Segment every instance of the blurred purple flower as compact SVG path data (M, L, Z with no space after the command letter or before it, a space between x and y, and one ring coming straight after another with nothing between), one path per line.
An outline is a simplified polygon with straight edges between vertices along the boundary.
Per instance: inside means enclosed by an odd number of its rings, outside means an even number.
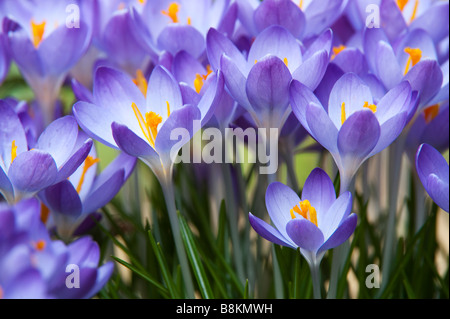
M73 298L90 298L96 295L110 278L113 270L113 262L108 262L99 267L100 253L98 245L89 237L83 237L66 246L63 242L51 239L44 224L40 221L40 208L39 201L33 198L19 202L14 206L9 206L4 203L0 203L0 298L12 299ZM70 267L76 267L79 281L77 279L78 288L67 286L68 277L75 268Z
M425 189L434 202L445 211L449 213L449 165L441 153L431 146L427 144L421 144L417 151L416 160L416 167L418 175Z
M99 160L96 156L96 151L94 146L84 162L69 178L47 188L39 193L39 197L49 210L50 220L46 225L50 228L55 227L57 232L60 237L66 240L82 233L95 224L90 218L99 216L96 211L105 205L117 194L132 172L136 163L136 158L123 153L119 154L114 161L109 164L100 174L97 174L97 164ZM81 131L77 140L77 145L80 146L87 137Z

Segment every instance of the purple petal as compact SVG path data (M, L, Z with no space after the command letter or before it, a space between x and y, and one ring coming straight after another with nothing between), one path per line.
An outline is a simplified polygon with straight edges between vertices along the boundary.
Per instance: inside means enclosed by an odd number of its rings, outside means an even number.
M84 161L89 154L93 145L93 140L89 139L82 143L82 145L77 149L75 149L75 152L67 158L67 159L59 169L57 177L55 183L61 181L67 178L75 172L80 166Z
M381 151L387 147L393 142L397 139L397 138L402 132L406 124L407 118L407 112L402 112L395 115L383 123L380 124L380 134L379 139L374 149L370 152L369 157L374 155Z
M448 213L449 211L449 186L448 179L445 181L435 174L430 174L427 179L426 184L426 188L427 192L435 203L445 211Z
M353 113L362 109L366 101L369 105L373 103L372 95L369 87L356 75L352 73L347 73L342 76L335 84L330 94L329 100L328 113L331 119L337 128L341 128L342 122L341 111L342 103L345 103L346 114L347 118Z
M292 248L295 248L295 244L293 244L290 240L286 238L276 229L259 218L250 213L249 214L249 221L254 230L262 237L267 240L275 244L276 244Z
M45 197L45 202L52 212L58 214L69 217L75 220L82 212L82 204L79 196L73 185L68 180L64 180L64 181L46 188L43 193ZM55 218L56 224L59 216L55 215L54 214L53 218Z
M408 81L403 81L385 94L377 104L377 110L375 114L380 124L382 124L389 119L398 114L402 112L409 112L409 108L411 100L412 94L411 86Z
M126 126L115 122L113 122L111 126L113 136L117 144L121 150L128 154L132 156L139 157L151 157L156 160L158 159L158 155L154 149L150 146L149 142L144 140L137 135Z
M330 93L338 79L341 78L344 73L340 68L333 63L328 64L328 65L322 80L315 90L314 93L326 111L328 111L329 99ZM384 93L384 87L383 89L383 95Z
M226 55L222 55L220 62L220 67L223 72L226 85L230 93L237 103L243 107L249 112L254 113L253 107L251 105L247 97L246 89L246 82L247 80L243 73L240 70L234 60Z
M257 63L251 70L247 79L246 90L249 101L257 113L262 114L258 117L269 120L279 128L283 123L281 122L285 114L289 104L289 87L291 80L291 75L284 62L272 55Z
M115 121L115 117L103 107L83 101L78 101L73 107L73 113L79 125L88 135L106 145L113 148L118 148L112 134L111 128L111 124Z
M316 53L310 58L304 61L295 71L292 76L295 79L306 85L306 86L314 91L322 80L327 68L329 57L328 59L328 54L325 50L321 50Z
M301 200L308 200L310 203L316 210L319 223L321 219L321 215L328 211L329 208L336 199L336 195L334 187L332 182L327 173L320 168L315 168L310 174L306 180L303 188L302 193Z
M288 30L295 38L300 38L304 31L305 23L305 16L298 6L291 1L281 0L264 0L253 13L255 25L258 31L261 32L272 25L277 25L282 26Z
M248 57L249 64L258 61L268 55L272 55L277 57L281 60L287 59L288 64L288 69L292 72L300 66L302 62L302 56L299 44L292 34L287 30L280 26L271 26L258 35L252 45Z
M310 133L311 133L306 116L308 104L313 103L317 105L322 105L312 91L304 85L295 79L291 81L289 91L290 101L293 112L304 128Z
M157 66L152 72L148 84L148 88L146 100L146 112L152 111L161 116L164 124L169 115L169 111L167 105L169 102L170 112L172 112L182 107L182 98L178 83L168 70L161 66Z
M75 79L71 79L71 86L75 96L78 101L83 101L91 103L93 103L94 99L92 92L91 92L79 82Z
M96 187L90 191L83 204L83 213L92 213L101 208L111 201L113 197L117 194L123 185L125 181L124 176L124 170L119 170L114 174L110 176L110 178L105 180L104 183L96 185Z
M221 100L224 93L224 81L223 74L220 70L217 75L215 74L210 75L206 81L204 87L207 87L197 106L201 113L202 126L206 124L210 120L216 109L218 104Z
M421 29L426 31L432 38L435 43L437 43L449 35L449 2L435 2L428 10L411 22L410 27L409 25L410 30ZM437 29L437 25L442 26Z
M111 262L107 262L97 270L97 275L96 280L94 285L91 289L85 296L86 299L91 298L97 294L106 284L110 278L114 270L114 264Z
M2 167L0 167L0 194L2 194L8 201L13 199L14 197L14 191L13 186L10 181L8 177L5 172L4 172Z
M410 69L408 73L404 76L403 80L409 81L413 90L419 92L420 96L420 105L422 106L427 105L427 101L428 102L438 93L443 82L443 74L438 63L435 60L423 59ZM422 76L426 73L426 77Z
M324 236L319 228L311 222L301 217L290 220L286 226L286 231L290 239L298 246L302 249L315 253L319 247L323 244L324 240Z
M386 27L383 28L387 35L390 40L395 40L403 31L407 29L407 24L406 26L405 20L402 13L399 8L396 2L392 0L382 0L379 7L380 9L380 19Z
M352 214L344 220L330 237L323 244L319 249L317 253L323 252L330 249L337 247L343 243L353 234L357 224L357 214Z
M231 40L215 29L211 28L208 32L206 37L207 49L207 56L210 63L213 71L219 69L221 62L221 56L224 54L231 58L231 60L235 63L237 67L242 73L247 74L247 62L242 54L236 47Z
M332 62L338 66L346 73L351 72L356 74L361 75L368 73L368 66L364 54L359 50L355 48L347 48L336 55Z
M306 30L304 34L304 38L308 38L321 32L333 24L333 22L337 19L344 8L343 4L347 1L339 0L324 0L319 2L315 1L311 1L307 8L304 11L307 20L306 25Z
M281 233L284 238L290 238L286 232L286 225L291 219L290 211L294 206L299 204L300 200L299 196L289 187L279 182L272 182L268 187L266 191L265 200L267 209L271 220L275 226L277 230Z
M174 56L172 67L172 71L174 76L178 82L183 82L193 87L194 81L196 78L196 74L202 75L206 75L206 70L200 62L185 51L181 51Z
M317 218L319 226L323 233L325 240L327 240L335 231L343 221L344 219L348 217L351 212L353 203L352 198L351 192L346 191L337 198L330 206L326 211L322 212L318 212Z
M380 134L380 126L375 116L371 110L363 110L354 113L345 121L340 130L338 136L338 147L340 156L342 160L343 169L349 174L353 175L365 159L375 147L379 139Z
M166 164L172 163L182 146L188 142L201 127L201 111L196 107L187 105L180 109L173 112L165 123L163 124L156 137L155 144L156 149L161 158L163 165ZM187 133L179 139L178 133L182 133Z
M25 132L18 116L10 106L4 101L0 99L0 158L2 158L3 162L0 166L0 168L3 167L7 171L12 160L11 156L12 152L12 142L15 141L15 146L17 146L16 154L18 155L23 152L27 151L28 147ZM4 164L5 166L1 165Z
M327 29L321 34L309 45L307 49L303 55L303 60L307 60L317 52L323 50L325 50L329 57L332 48L333 32L331 29Z
M55 180L57 172L57 168L55 162L51 156L51 155L45 152L37 150L32 150L18 155L11 165L8 173L10 180L14 186L14 188L20 192L27 193L32 193L37 192L46 187L50 186Z
M70 116L66 116L52 122L39 137L36 148L51 154L56 163L57 167L60 167L69 156L72 153L78 133L78 126L74 117Z
M337 143L338 131L336 127L328 115L322 107L314 103L310 103L306 109L306 120L312 136L325 148L332 153L335 153L337 150Z
M386 88L390 90L402 80L402 71L400 67L394 52L391 46L387 43L381 40L378 45L377 50L376 65L377 75Z
M37 50L46 70L49 74L53 74L57 75L69 71L71 67L73 67L83 55L87 49L90 41L89 28L86 23L80 21L80 28L69 28L64 25L59 27L55 30L47 37L42 40ZM64 50L62 50L60 46L64 42Z
M436 149L431 146L427 144L422 144L419 148L417 152L416 159L416 166L419 177L424 185L427 185L424 182L429 175L433 174L437 176L442 180L448 182L449 178L449 174L448 165L444 157Z
M197 58L204 52L205 48L205 41L202 34L196 29L188 25L170 24L164 28L158 37L157 42L160 48L169 52L173 55L175 55L180 51L184 50L194 57Z

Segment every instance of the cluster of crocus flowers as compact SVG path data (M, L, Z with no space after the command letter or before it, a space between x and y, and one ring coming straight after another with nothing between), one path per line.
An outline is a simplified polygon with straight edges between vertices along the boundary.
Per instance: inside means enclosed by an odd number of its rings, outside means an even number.
M448 56L448 2L409 0L373 0L379 11L380 27L368 26L366 18L368 0L198 0L48 0L44 1L4 0L0 2L0 86L7 76L12 61L33 93L34 100L30 104L12 99L0 99L0 298L31 297L88 298L94 296L111 276L113 266L109 263L99 268L99 247L85 232L101 217L101 209L115 197L141 161L151 169L162 187L184 283L185 295L193 298L195 293L178 223L177 208L173 178L177 155L196 133L207 127L230 128L279 129L281 156L291 166L299 143L310 137L315 141L310 148L330 153L339 174L340 186L337 197L332 181L322 168L313 169L298 195L299 188L292 167L287 168L291 188L278 181L282 174L271 174L268 184L258 181L257 190L266 189L266 206L273 226L264 221L260 212L249 213L247 220L258 234L272 243L300 250L316 275L325 252L347 242L357 226L357 213L353 213L352 183L362 164L399 140L397 161L406 151L422 185L435 203L448 213L448 165L442 154L448 147ZM56 280L64 266L62 260L80 265L84 289L69 292ZM100 172L95 141L117 151L117 157ZM70 83L76 101L63 108L60 102L61 88ZM231 182L224 181L226 197L233 195ZM233 245L240 244L232 230ZM22 264L16 269L11 269L10 264ZM234 197L226 209L235 206ZM52 240L52 235L66 242ZM25 217L17 218L20 210Z
M112 274L114 268L111 261L99 267L100 251L98 244L90 237L82 237L67 245L60 241L51 239L46 228L40 219L40 204L36 198L31 198L12 206L0 202L0 299L28 299L59 298L63 299L74 298L91 298L104 286ZM68 275L67 270L73 273L77 278L69 278L70 283L68 286L66 279Z

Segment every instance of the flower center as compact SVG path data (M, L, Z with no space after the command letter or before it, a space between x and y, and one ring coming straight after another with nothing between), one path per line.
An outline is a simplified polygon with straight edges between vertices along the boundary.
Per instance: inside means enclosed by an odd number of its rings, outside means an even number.
M12 163L15 159L17 156L17 147L15 143L15 140L12 141L11 150L11 165Z
M158 125L162 122L162 117L154 112L153 111L145 113L145 119L135 103L133 102L131 106L138 121L140 127L145 137L150 144L154 149L155 145L155 141L157 134L157 129ZM168 117L170 114L170 106L168 101L166 101L167 105Z
M434 104L436 105L432 105L424 109L424 114L425 120L427 124L431 122L438 114L440 105L438 104Z
M82 173L76 189L77 193L80 193L82 186L83 185L86 172L95 164L100 161L98 158L95 158L91 156L87 156L87 157L85 160Z
M33 245L36 250L41 251L45 248L46 244L44 240L40 240L33 244Z
M346 119L347 119L345 106L345 102L342 102L341 107L341 125L343 125ZM374 114L377 110L377 106L374 104L370 104L366 101L367 102L364 102L363 108L367 108L371 110Z
M212 72L210 65L207 65L207 73L204 75L200 75L198 72L194 80L194 87L197 93L201 93L200 92L204 84L204 82L207 78Z
M295 213L296 213L304 218L308 220L317 226L318 226L317 219L316 209L312 206L308 200L304 200L304 201L299 202L299 204L294 206L290 211L291 218L295 220L296 216Z
M346 46L344 45L339 45L341 46L333 47L332 49L333 53L331 57L331 61L332 60L341 52L346 49Z
M38 48L43 38L44 33L45 29L46 22L44 21L40 23L36 23L34 19L31 20L31 21L32 41L35 48Z
M41 203L41 207L40 218L43 223L46 224L47 221L49 216L50 212L49 208L43 203Z
M410 68L410 65L415 66L421 59L422 55L422 51L418 48L413 48L407 47L403 50L409 55L405 68L404 73L405 76L407 74Z
M136 78L132 80L137 86L140 90L145 97L147 93L148 84L147 81L144 76L142 70L138 69L136 72Z
M419 4L419 0L415 0L413 11L411 16L410 19L409 23L410 23L416 18L418 6ZM405 7L409 2L409 0L397 0L397 4L401 12L402 10L402 13Z

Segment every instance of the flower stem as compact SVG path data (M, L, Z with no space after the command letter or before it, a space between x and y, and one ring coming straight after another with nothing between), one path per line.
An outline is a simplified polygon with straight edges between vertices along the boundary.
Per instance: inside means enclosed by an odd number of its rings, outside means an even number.
M315 263L311 264L310 265L310 269L312 277L314 299L320 299L322 298L321 293L321 288L320 273L320 269L319 264Z
M186 290L187 297L191 299L195 298L194 293L194 287L188 261L183 242L181 236L180 229L175 200L173 185L171 181L161 182L161 186L164 194L165 200L169 215L170 222L175 243L177 253L180 264L184 282Z

